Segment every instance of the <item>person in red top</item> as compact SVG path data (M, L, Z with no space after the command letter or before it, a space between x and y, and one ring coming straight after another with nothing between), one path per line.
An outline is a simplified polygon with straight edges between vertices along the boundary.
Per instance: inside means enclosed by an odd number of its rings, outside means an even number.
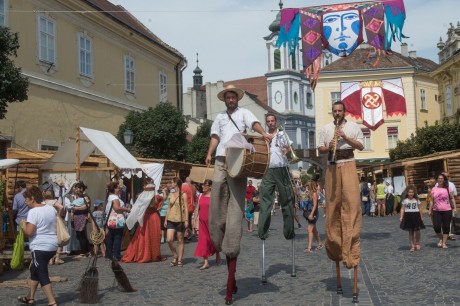
M247 206L252 197L252 195L256 188L252 185L252 180L249 180L248 183L248 185L246 189L246 206Z
M187 199L188 201L187 205L188 215L188 225L189 225L186 229L184 236L189 241L192 237L192 233L193 233L191 225L192 217L193 213L195 209L194 203L195 195L193 192L191 181L189 177L187 177L181 187L181 191L187 195Z

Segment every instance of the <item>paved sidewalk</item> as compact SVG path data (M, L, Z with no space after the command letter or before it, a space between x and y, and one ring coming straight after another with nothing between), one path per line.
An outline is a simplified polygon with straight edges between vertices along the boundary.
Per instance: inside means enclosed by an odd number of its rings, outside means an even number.
M409 252L408 234L399 229L399 217L372 218L364 216L361 237L361 261L358 272L359 305L449 305L460 304L459 281L459 241L450 241L448 249L438 249L431 223L428 218L423 219L428 228L422 231L422 250L413 254ZM241 254L238 259L236 278L239 292L234 296L234 305L352 305L353 270L341 269L344 294L340 296L336 294L335 277L335 263L329 260L324 249L307 254L303 252L306 244L305 220L301 217L303 227L296 230L295 247L296 277L292 277L291 242L283 239L281 214L278 210L272 221L270 236L266 241L266 273L269 283L261 285L261 242L254 233L248 233L244 227ZM102 259L98 261L100 305L224 305L227 270L225 262L217 267L213 259L209 270L199 271L201 259L193 257L196 241L185 244L184 268L169 268L170 253L166 244L162 245L162 255L169 257L167 262L140 264L122 264L132 284L139 291L132 293L121 292L115 284L109 261ZM60 305L79 305L78 294L75 290L89 260L78 260L67 256L65 265L50 266L50 275L68 277L68 282L54 283L53 287ZM0 288L0 305L14 305L17 296L26 293L26 288ZM23 279L29 276L28 270L20 272L6 271L0 280ZM47 302L42 292L38 291L36 303L45 306ZM320 218L318 226L324 238L324 219Z

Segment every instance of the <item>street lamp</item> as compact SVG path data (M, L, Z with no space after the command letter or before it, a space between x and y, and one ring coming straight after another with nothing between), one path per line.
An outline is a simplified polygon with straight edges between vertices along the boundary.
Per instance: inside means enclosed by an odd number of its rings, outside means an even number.
M130 128L128 128L124 131L123 135L124 139L124 143L129 146L130 145L133 143L134 135L134 134Z

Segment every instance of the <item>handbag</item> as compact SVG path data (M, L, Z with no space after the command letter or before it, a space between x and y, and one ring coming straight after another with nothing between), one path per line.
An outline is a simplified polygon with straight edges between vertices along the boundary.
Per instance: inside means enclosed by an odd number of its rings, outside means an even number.
M66 245L70 242L70 236L68 232L65 224L59 214L57 214L56 219L56 232L58 244L59 247L62 247Z
M112 201L111 206L108 218L106 223L108 228L111 229L117 229L124 228L126 222L125 219L124 215L116 212L116 211L113 210L113 203Z
M460 217L453 217L452 220L452 227L451 229L452 233L456 235L460 235Z
M12 257L10 264L11 269L19 270L23 268L24 264L24 233L22 229L23 228L20 228L17 236L15 241L13 250Z

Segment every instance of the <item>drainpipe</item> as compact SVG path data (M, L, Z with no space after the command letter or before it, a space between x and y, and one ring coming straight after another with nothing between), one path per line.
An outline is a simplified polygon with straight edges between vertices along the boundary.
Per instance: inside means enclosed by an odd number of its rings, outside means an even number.
M183 71L187 68L188 64L187 60L184 58L182 58L175 67L176 73L176 85L177 103L177 107L182 114L183 110L183 94L182 96L183 91L182 86L183 88ZM183 63L183 67L179 70L179 65L180 67Z
M415 78L415 73L414 76L414 101L415 119L415 130L416 130L418 126L418 122L417 105L417 98L416 96L417 92L416 88L417 82ZM415 134L415 131L414 132Z

